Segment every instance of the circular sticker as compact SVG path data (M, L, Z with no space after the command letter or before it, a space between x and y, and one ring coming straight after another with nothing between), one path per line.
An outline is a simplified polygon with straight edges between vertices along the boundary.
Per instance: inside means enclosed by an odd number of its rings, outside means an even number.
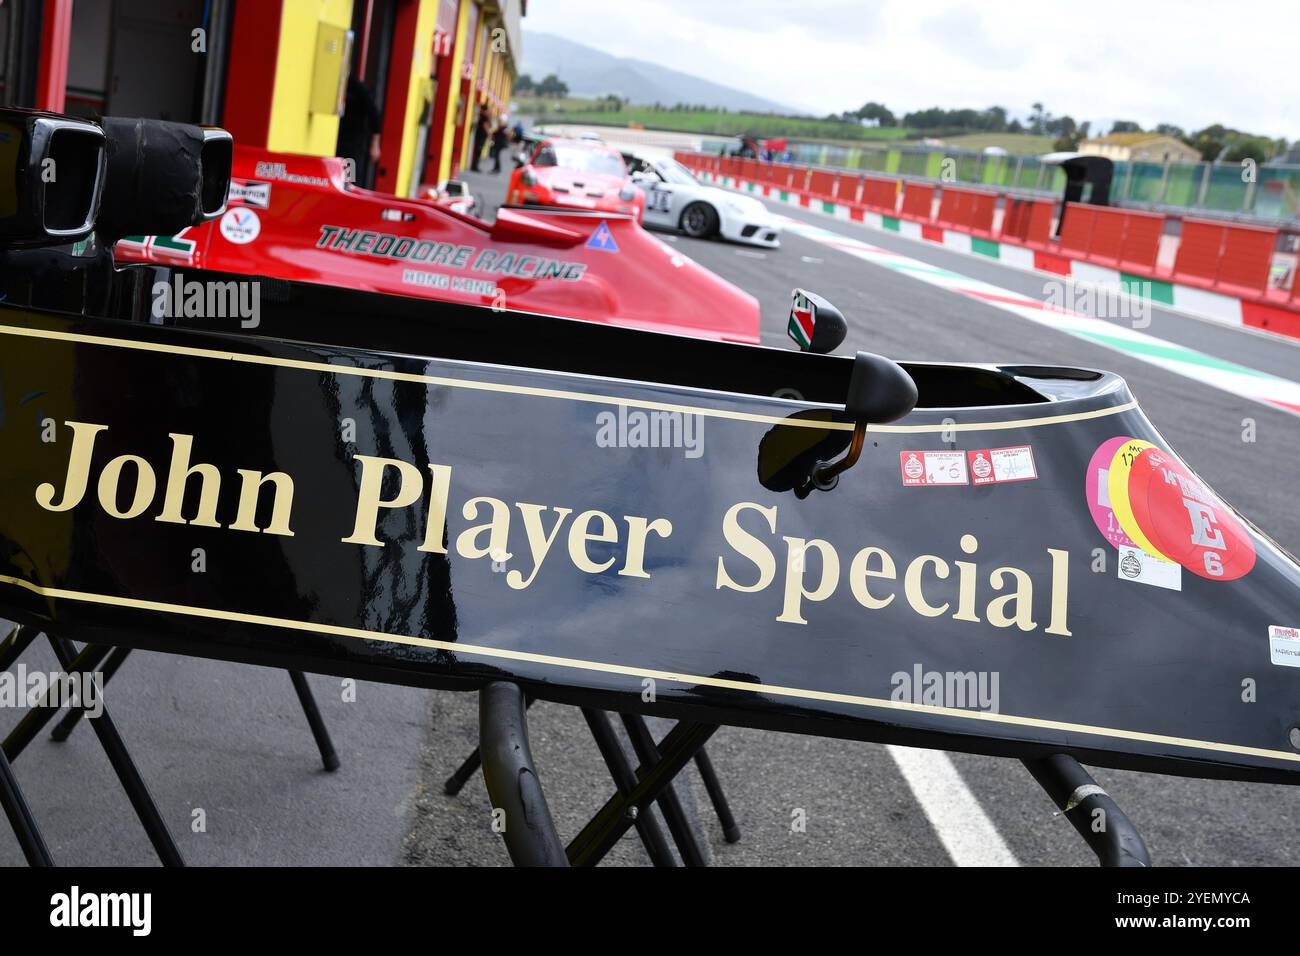
M1108 469L1108 487L1109 499L1116 519L1126 535L1141 549L1154 556L1169 560L1148 537L1133 516L1128 490L1132 464L1143 451L1156 448L1150 441L1131 439L1121 445L1114 454Z
M982 453L978 453L972 463L972 470L977 478L983 479L988 477L992 470L991 463Z
M260 221L256 212L246 207L233 207L226 211L220 221L220 230L222 234L229 242L242 245L254 241L260 233Z
M1127 490L1133 519L1163 554L1195 574L1211 580L1234 580L1247 574L1254 567L1256 552L1248 533L1231 509L1216 496L1194 475L1171 455L1153 447L1140 452L1131 467Z
M919 479L924 471L924 466L915 454L910 454L904 465L904 472L909 479Z
M1113 511L1109 495L1108 476L1110 464L1117 450L1132 438L1125 436L1117 436L1103 443L1092 456L1086 472L1086 499L1096 527L1112 546L1136 546L1120 526Z

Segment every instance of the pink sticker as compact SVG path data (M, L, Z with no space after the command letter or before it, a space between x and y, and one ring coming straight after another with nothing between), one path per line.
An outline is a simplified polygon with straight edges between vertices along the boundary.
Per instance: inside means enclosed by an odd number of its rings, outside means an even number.
M1110 505L1108 487L1108 469L1117 451L1126 443L1134 439L1127 436L1117 436L1102 444L1094 453L1089 463L1086 474L1086 496L1090 512L1098 529L1112 546L1138 547L1122 529Z

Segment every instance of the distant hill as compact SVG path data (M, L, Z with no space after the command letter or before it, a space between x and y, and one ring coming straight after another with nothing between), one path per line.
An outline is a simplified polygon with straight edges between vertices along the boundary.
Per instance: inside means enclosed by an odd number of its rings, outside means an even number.
M538 81L552 72L568 85L571 95L579 97L596 97L615 94L634 104L661 103L669 107L679 102L689 104L765 113L770 112L806 116L803 111L733 88L642 60L616 57L560 36L524 30L523 60L520 70Z

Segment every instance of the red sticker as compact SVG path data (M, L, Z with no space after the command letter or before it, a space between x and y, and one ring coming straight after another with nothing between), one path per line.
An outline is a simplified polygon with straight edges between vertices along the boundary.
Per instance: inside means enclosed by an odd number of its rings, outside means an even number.
M967 452L973 483L977 485L1032 480L1037 478L1036 468L1031 446L1024 445L999 448L975 450Z
M900 462L904 486L951 485L969 485L965 453L959 451L900 451Z
M1235 580L1250 572L1256 560L1255 549L1247 531L1230 508L1220 500L1195 476L1171 455L1158 448L1148 448L1133 463L1128 484L1128 494L1135 522L1161 552L1193 573L1211 580Z

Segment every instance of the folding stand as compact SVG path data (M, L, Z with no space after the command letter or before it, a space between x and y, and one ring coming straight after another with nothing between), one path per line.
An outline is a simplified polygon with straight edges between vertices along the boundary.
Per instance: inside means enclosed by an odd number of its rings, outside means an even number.
M717 726L682 721L657 745L631 721L629 732L642 763L631 776L619 761L608 761L617 791L566 848L560 843L529 748L523 695L517 685L497 681L480 691L480 740L484 777L493 807L506 810L505 843L515 865L596 865L631 826L638 825L650 803L660 799L679 771L700 751ZM1102 866L1150 866L1150 858L1140 834L1120 808L1072 757L1060 754L1022 762L1091 847ZM585 711L599 745L604 734L590 715L604 713ZM1096 811L1104 811L1104 825L1095 827Z
M621 792L628 792L636 785L636 773L630 764L604 712L583 708L582 712L609 772ZM707 865L693 828L688 820L675 790L669 788L657 797L656 802L667 823L683 863L688 866ZM695 762L722 828L725 842L734 843L740 840L740 830L706 751L701 747L695 755ZM639 814L634 824L654 866L676 866L676 860L667 845L656 819L650 814ZM659 760L656 747L643 718L633 714L620 714L638 760L645 765ZM481 765L480 748L476 748L444 783L444 793L455 796ZM533 698L525 695L523 706L526 711L533 704Z
M29 711L0 745L0 803L30 865L53 865L53 860L10 765L56 713L47 691L39 706ZM184 860L108 711L105 705L91 725L161 862L168 866L184 866ZM92 673L103 663L102 679L104 683L116 672L130 650L87 644L79 653L68 639L46 634L62 670L68 675ZM318 747L325 770L332 771L339 767L337 754L303 673L296 671L288 672ZM34 629L18 626L0 644L0 670L8 670L39 635ZM55 728L54 740L65 740L89 705L79 700Z

